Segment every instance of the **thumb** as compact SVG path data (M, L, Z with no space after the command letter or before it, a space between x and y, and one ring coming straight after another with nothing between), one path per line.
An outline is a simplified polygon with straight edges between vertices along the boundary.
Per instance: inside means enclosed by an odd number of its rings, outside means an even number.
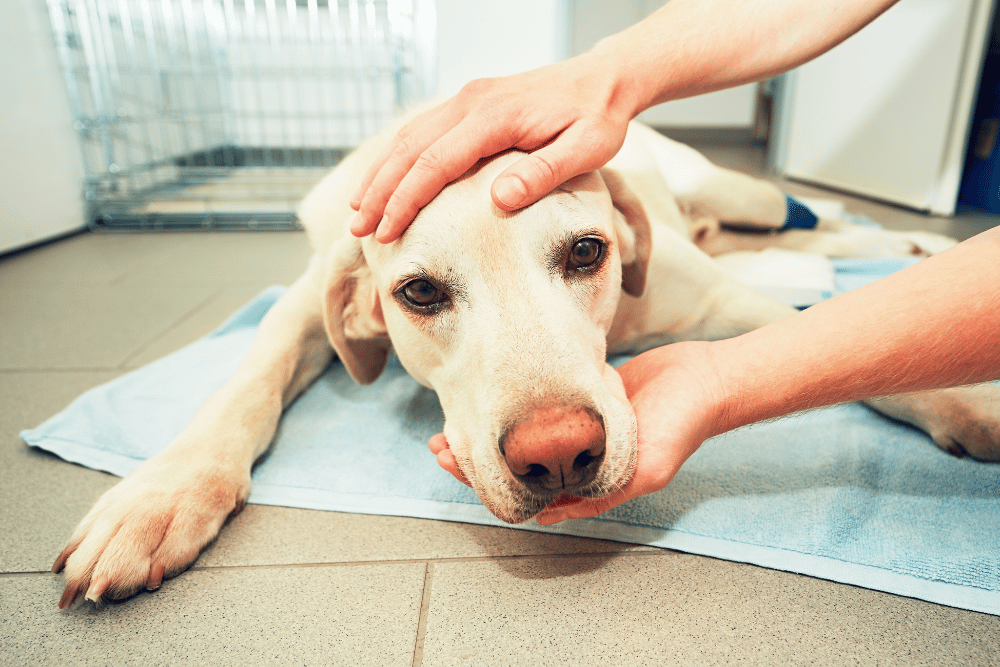
M527 155L506 169L495 179L491 189L491 195L496 207L506 211L513 211L535 203L564 182L577 175L598 169L606 163L620 149L621 141L615 144L614 139L599 132L585 130L579 124L567 128L554 142Z
M631 499L633 497L623 489L607 497L595 499L585 499L583 502L541 511L535 518L540 525L551 525L569 519L589 518L598 515Z

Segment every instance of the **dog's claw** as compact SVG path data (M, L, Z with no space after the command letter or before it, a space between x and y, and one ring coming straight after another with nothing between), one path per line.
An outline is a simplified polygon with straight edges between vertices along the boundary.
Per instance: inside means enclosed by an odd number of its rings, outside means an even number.
M75 584L68 584L65 589L58 605L59 609L68 609L76 600L79 594L79 586Z
M146 585L146 589L149 591L157 590L161 586L165 571L165 565L162 563L157 563L152 566Z
M110 582L106 577L102 577L92 583L85 596L86 600L96 603L100 603L104 594L109 586Z
M68 548L63 550L54 562L51 568L51 572L55 574L59 574L64 569L65 563L69 555Z

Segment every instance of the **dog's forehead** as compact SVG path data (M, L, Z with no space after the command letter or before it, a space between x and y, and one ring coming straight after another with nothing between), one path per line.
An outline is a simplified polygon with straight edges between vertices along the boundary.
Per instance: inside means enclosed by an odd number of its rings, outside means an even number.
M490 189L494 179L501 171L523 154L511 152L488 161L483 161L460 179L450 184L423 208L401 238L394 243L383 245L366 239L365 252L370 264L391 274L406 271L412 267L450 267L469 261L481 264L484 258L497 254L520 254L519 249L545 248L559 242L580 230L611 228L613 205L603 180L597 172L580 175L565 183L535 204L511 213L500 210L492 202Z

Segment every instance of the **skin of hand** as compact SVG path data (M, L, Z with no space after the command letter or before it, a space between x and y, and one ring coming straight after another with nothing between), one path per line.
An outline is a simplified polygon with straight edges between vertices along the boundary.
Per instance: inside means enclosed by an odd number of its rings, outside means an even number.
M660 490L667 485L681 466L705 440L716 433L719 417L715 412L722 402L715 394L720 384L710 344L701 342L688 342L653 349L628 361L618 369L636 415L638 428L638 449L635 473L623 488L603 498L550 506L535 517L539 524L547 525L571 518L582 518L594 516L633 498ZM469 484L460 471L443 435L439 434L430 439L430 450L436 454L439 465L464 483Z
M381 243L397 240L423 205L482 158L512 148L533 152L500 174L490 192L497 207L508 212L532 204L568 178L603 166L621 147L628 121L652 105L756 81L786 71L824 52L848 38L897 1L890 0L672 0L643 21L598 43L592 50L564 62L508 77L472 81L456 96L409 122L374 160L350 204L358 213L350 227L356 237L374 233Z
M480 159L511 148L533 152L500 174L490 189L494 203L503 210L513 210L535 202L567 179L601 167L621 149L629 121L635 113L631 102L612 83L592 56L585 56L513 76L472 81L455 97L413 119L372 163L350 205L359 211L350 228L359 237L376 231L376 239L386 243L399 237L422 206L428 203L445 185L462 175Z

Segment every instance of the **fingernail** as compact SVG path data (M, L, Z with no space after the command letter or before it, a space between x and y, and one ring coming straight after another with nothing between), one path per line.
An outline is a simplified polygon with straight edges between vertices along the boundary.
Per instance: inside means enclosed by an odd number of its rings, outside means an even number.
M390 223L388 217L384 215L379 223L375 232L376 239L381 242L385 242L389 232Z
M363 228L364 224L363 217L361 213L357 213L353 218L350 224L349 228L352 234L356 236L359 236L363 234Z
M496 182L494 189L494 193L496 197L501 203L510 208L515 208L521 205L526 198L527 194L523 184L519 178L513 177L504 177Z

